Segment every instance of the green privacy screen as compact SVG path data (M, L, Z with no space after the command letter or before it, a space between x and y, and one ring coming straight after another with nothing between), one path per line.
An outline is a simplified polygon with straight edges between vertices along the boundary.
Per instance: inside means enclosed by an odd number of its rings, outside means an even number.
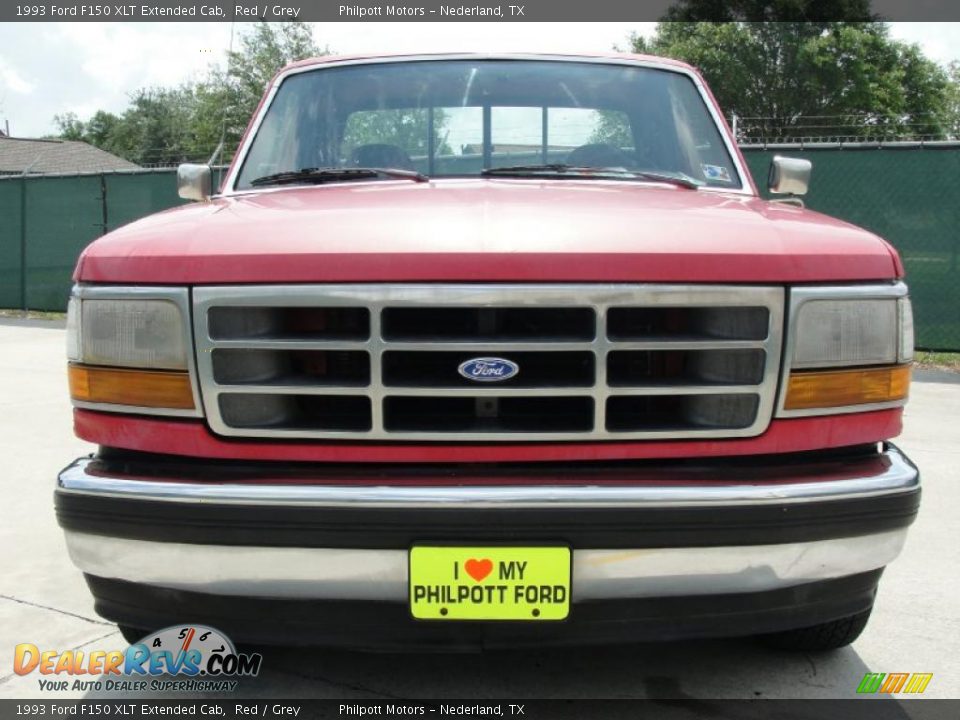
M175 173L168 172L160 173L153 173L133 175L127 174L114 174L105 176L108 213L109 231L152 213L184 203L177 195Z
M21 290L21 243L22 239L21 214L22 193L25 184L19 180L0 181L0 308L20 308L22 303Z
M914 309L917 346L924 349L960 351L960 200L960 145L904 148L888 147L864 149L746 150L745 155L755 180L764 188L771 158L776 154L811 159L813 166L810 194L804 198L808 207L868 229L892 243L904 261Z
M65 311L74 266L81 251L91 242L105 232L144 216L182 203L176 192L175 170L126 173L0 177L0 307L56 311Z
M759 185L764 186L770 159L776 154L810 158L814 164L811 192L806 199L807 206L864 227L889 240L903 256L913 297L918 347L960 352L960 144L933 147L848 149L745 149L746 160ZM104 231L181 203L175 190L175 170L85 175L0 178L0 307L64 310L68 294L72 269L81 250Z
M26 233L26 287L25 298L27 307L32 309L59 310L64 308L75 261L82 249L102 233L103 207L101 200L101 177L96 175L44 177L28 178L26 185L25 219Z

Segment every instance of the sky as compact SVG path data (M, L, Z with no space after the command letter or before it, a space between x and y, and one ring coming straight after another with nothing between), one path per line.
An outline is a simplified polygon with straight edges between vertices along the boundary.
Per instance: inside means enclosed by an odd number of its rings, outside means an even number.
M72 111L85 120L98 109L121 113L133 91L146 86L168 86L201 77L210 63L223 63L231 34L231 23L0 23L0 128L8 121L13 137L35 137L55 133L54 115ZM615 45L626 46L629 34L651 35L655 23L314 23L314 34L319 44L336 53L462 51L520 51L537 52L606 51ZM920 45L928 57L942 64L960 59L960 23L891 23L892 37ZM235 33L242 32L242 23L236 23Z

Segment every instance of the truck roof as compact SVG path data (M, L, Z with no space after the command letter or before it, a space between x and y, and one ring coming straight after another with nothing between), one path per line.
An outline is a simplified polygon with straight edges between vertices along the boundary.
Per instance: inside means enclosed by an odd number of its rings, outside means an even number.
M442 59L450 58L495 60L508 59L568 60L572 59L633 61L640 63L651 63L696 72L695 68L684 62L671 58L644 54L613 52L598 52L594 51L555 53L535 52L474 52L450 51L448 52L431 52L411 53L407 52L387 53L365 53L338 55L328 55L310 58L294 62L281 69L280 73L293 68L316 66L338 62L385 59L393 61L402 59L417 60Z

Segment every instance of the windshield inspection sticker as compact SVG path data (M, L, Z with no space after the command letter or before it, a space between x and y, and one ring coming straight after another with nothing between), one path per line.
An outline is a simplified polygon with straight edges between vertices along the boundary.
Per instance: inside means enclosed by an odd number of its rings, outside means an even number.
M731 178L726 167L702 163L701 167L705 177L709 181L731 182Z

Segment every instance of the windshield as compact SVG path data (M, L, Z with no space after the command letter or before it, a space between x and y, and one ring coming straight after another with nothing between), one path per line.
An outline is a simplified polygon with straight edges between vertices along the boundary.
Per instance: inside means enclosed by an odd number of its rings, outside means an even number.
M645 67L596 63L518 60L431 60L328 67L290 75L280 86L254 138L238 176L237 189L248 189L256 178L314 168L388 168L409 170L435 177L478 176L492 168L560 164L574 168L616 168L659 176L678 175L712 187L741 188L741 181L719 131L693 81L684 74Z

